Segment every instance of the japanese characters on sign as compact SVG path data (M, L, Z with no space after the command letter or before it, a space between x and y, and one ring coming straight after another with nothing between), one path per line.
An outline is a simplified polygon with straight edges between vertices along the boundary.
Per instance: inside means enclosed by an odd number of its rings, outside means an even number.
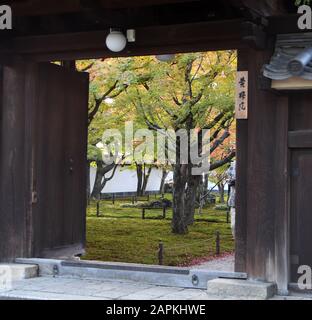
M239 71L238 73L237 71L236 88L236 104L235 109L236 119L248 119L248 71Z

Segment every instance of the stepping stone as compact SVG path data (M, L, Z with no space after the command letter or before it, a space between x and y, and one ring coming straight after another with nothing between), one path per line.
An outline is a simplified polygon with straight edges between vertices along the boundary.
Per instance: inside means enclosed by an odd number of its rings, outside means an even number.
M0 264L0 273L3 277L10 278L11 281L16 281L20 280L33 278L38 277L38 265L22 264Z
M208 282L207 287L208 295L217 296L221 299L226 299L249 300L266 300L271 298L277 293L277 289L275 284L270 283L266 283L258 281L244 280L222 279L215 279Z

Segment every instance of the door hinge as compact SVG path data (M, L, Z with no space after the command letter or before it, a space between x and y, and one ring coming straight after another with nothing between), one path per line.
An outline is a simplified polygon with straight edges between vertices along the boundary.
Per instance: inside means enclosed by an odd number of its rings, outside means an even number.
M32 193L31 200L32 204L36 204L38 201L38 195L36 191L33 191Z

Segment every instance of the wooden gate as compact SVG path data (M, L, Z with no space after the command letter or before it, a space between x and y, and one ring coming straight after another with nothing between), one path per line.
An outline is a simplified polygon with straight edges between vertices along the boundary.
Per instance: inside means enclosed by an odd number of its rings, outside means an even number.
M289 145L291 151L290 186L290 225L291 235L290 252L291 274L291 281L297 284L298 276L298 267L301 265L307 265L312 267L312 174L312 110L311 105L312 97L312 93L299 93L297 94L292 94L290 100L290 122Z
M2 70L2 90L3 94L1 128L4 138L0 141L1 153L6 155L1 161L1 214L0 239L3 244L0 248L0 256L2 260L9 260L15 257L54 257L71 255L82 252L85 242L86 190L87 115L88 105L88 74L66 69L58 65L47 63L32 64L32 63L18 62ZM18 190L17 185L27 189ZM8 253L5 248L11 248ZM5 228L6 224L11 228Z

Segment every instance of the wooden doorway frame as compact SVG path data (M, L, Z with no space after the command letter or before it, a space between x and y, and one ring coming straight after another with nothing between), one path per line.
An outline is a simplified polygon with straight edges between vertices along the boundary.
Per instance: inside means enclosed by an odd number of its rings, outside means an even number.
M251 43L242 37L241 30L244 20L233 20L213 22L139 28L137 32L138 41L121 54L112 54L105 46L105 38L108 32L104 31L16 38L8 40L5 53L0 51L0 63L9 65L15 59L37 62L73 60L92 58L105 58L125 56L136 56L175 53L224 50L238 50L238 70L249 70L250 84L250 116L248 120L239 120L237 124L237 145L238 183L237 206L238 216L237 225L236 271L247 272L250 278L276 282L281 292L286 293L288 289L289 275L289 239L288 172L289 168L287 143L288 135L288 99L264 88L260 75L263 64L268 63L273 51L274 35L280 32L299 32L294 26L295 19L290 22L273 19L270 26L272 42L268 41L268 46L256 49L252 46L256 43Z

